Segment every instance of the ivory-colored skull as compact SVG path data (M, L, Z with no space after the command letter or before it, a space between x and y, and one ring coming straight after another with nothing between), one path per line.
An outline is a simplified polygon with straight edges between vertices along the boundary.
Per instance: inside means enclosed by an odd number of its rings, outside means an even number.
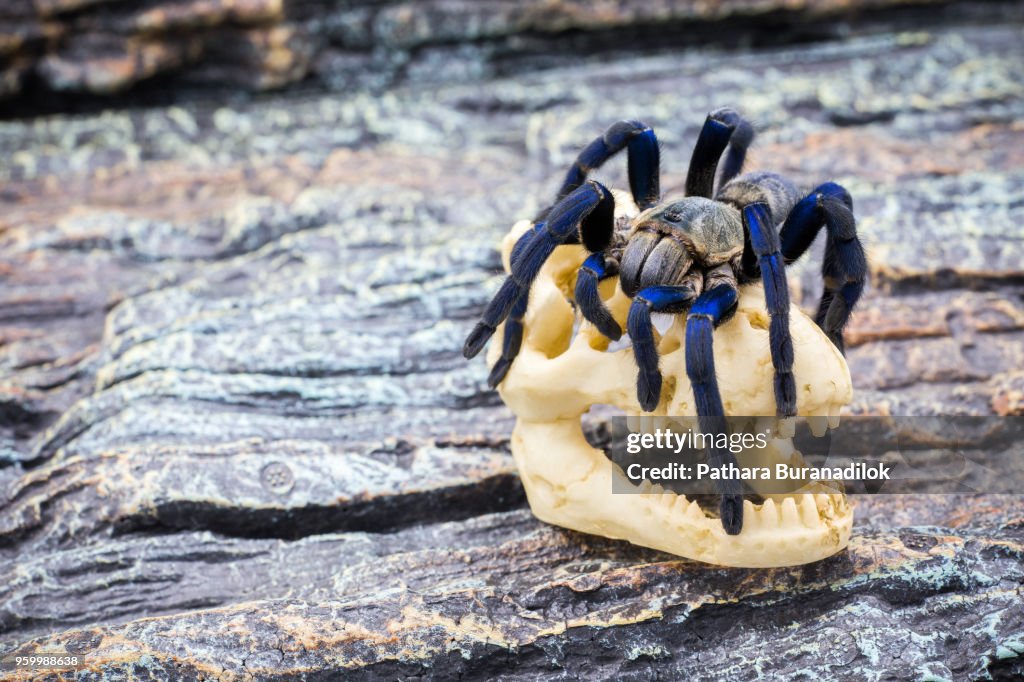
M630 346L609 352L609 340L575 313L569 301L577 272L587 254L580 245L559 246L542 268L531 289L522 348L498 390L517 418L511 448L533 513L541 520L571 529L619 539L701 561L727 566L764 567L796 565L823 559L848 545L853 513L844 495L833 487L811 482L794 494L765 494L763 505L744 501L744 525L740 535L726 535L718 518L707 515L696 502L645 483L640 494L613 494L613 485L630 486L622 470L584 439L580 418L594 405L613 405L632 417L644 415L636 398L636 367ZM774 417L773 369L769 352L768 317L760 285L742 286L736 314L715 331L715 363L725 410L730 415ZM809 417L815 431L836 424L841 407L852 400L851 378L844 358L813 321L795 307L790 312L800 415ZM652 415L695 416L692 391L686 375L683 344L685 316L677 316L659 340L660 367L665 379L662 401ZM771 466L780 461L799 467L803 458L794 451L784 425L767 448L758 451L759 462L741 458L741 464ZM602 295L623 329L630 303L613 277L601 284ZM522 220L505 237L502 248L506 271L514 243L531 225ZM500 354L500 336L491 343L487 360L493 365ZM616 205L630 207L632 201L616 191Z

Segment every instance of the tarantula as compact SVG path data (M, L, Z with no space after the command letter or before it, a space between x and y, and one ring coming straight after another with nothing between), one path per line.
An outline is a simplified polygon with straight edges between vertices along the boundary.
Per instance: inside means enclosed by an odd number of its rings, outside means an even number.
M710 112L696 141L685 184L685 198L662 202L659 187L659 146L653 130L640 121L619 121L581 151L568 173L553 204L535 219L533 228L516 243L511 256L511 272L468 337L462 350L467 359L477 354L502 321L506 322L501 356L487 379L492 388L500 384L520 349L530 286L551 252L561 244L581 244L591 253L579 270L574 297L581 314L609 339L618 340L623 332L599 296L598 282L618 274L622 290L632 301L626 324L638 367L637 396L644 411L653 411L659 403L662 381L650 313L686 314L685 361L702 432L723 432L725 416L714 368L713 330L735 312L738 286L761 279L770 318L769 337L778 417L796 416L796 387L792 371L794 351L789 330L789 299L785 268L805 252L823 227L828 231L823 266L824 291L814 320L842 353L843 330L865 285L868 264L856 231L851 195L837 183L824 183L802 198L792 182L770 171L740 174L753 134L752 126L731 108ZM616 230L612 192L586 175L625 147L631 193L640 212L625 229ZM742 527L742 489L739 481L720 481L720 516L726 533L738 534ZM710 464L720 466L736 459L726 448L709 452ZM715 190L715 175L723 153L725 157Z

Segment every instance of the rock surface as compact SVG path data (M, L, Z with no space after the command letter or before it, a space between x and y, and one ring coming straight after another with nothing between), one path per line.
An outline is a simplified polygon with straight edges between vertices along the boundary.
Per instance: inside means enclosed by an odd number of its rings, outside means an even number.
M575 677L737 679L1018 679L1024 672L1024 506L1018 496L860 496L851 550L818 564L787 570L718 569L543 525L529 515L508 451L511 416L485 384L486 367L461 358L462 339L500 281L497 242L513 221L542 207L578 149L617 118L641 117L655 127L663 144L664 188L679 190L694 138L708 109L731 103L756 121L761 134L749 166L784 171L806 187L834 178L852 191L874 278L851 326L849 357L859 413L1020 415L1024 338L1024 66L1020 11L991 5L1010 19L949 28L946 8L913 31L879 29L795 47L703 48L581 59L553 53L540 69L475 81L450 70L441 84L421 84L414 75L387 93L303 91L240 100L185 99L166 105L0 122L0 372L0 654L65 648L87 656L85 679L243 679L415 677ZM318 3L224 2L131 3L39 0L24 5L0 46L10 63L62 75L48 86L90 89L88 78L115 78L91 63L135 40L135 67L210 74L209 44L160 40L168 25L238 55L221 37L287 42L292 12L348 45L370 35L315 15ZM555 5L543 22L498 1L473 44L446 33L444 15L468 11L462 3L430 3L430 21L405 5L345 6L415 57L406 68L429 73L431 63L475 65L473 51L517 42L551 46L540 27L586 28L597 45L604 28L662 18L657 4ZM795 299L812 309L819 292L820 251L790 272ZM346 59L368 77L387 73L358 60L393 58L365 42L354 53L318 52L315 60ZM601 177L622 186L624 164L618 160Z
M949 4L935 0L865 0L856 4L841 0L751 0L702 2L538 0L432 0L422 1L234 0L7 0L0 9L0 101L58 110L115 93L138 92L145 101L164 101L167 92L188 88L257 92L302 83L345 93L355 88L385 89L399 84L501 76L528 67L576 58L580 52L617 52L639 43L649 48L709 43L780 43L845 35L852 25L911 26L943 16L951 23L1004 14L1009 3Z

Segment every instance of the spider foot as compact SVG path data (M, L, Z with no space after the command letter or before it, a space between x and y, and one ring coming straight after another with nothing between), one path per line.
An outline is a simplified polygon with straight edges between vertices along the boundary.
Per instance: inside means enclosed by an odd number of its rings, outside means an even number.
M662 383L662 377L659 371L656 369L652 372L642 370L638 373L637 384L637 396L642 408L646 412L652 412L659 405Z
M734 494L723 494L719 506L719 515L724 531L729 535L739 535L743 527L743 496Z
M575 293L575 299L584 318L590 321L605 336L614 341L620 340L622 333L622 329L604 304L599 294L598 285L600 281L618 273L617 264L613 261L609 263L604 254L599 252L592 255L587 259L578 271Z
M463 354L466 359L470 359L476 356L494 333L496 328L483 322L479 322L473 329L467 337L462 350Z
M512 365L512 359L500 358L491 369L487 382L489 388L494 389L502 382Z

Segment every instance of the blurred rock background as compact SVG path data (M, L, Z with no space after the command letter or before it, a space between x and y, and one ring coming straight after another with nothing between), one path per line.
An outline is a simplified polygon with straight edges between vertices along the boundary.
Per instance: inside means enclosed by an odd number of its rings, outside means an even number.
M1020 679L1024 646L1024 517L1019 496L859 497L856 535L849 551L816 565L774 571L719 569L539 524L528 513L508 451L511 416L485 384L486 367L461 359L461 341L501 279L496 244L511 223L545 205L578 149L618 118L641 118L655 127L663 144L664 189L680 189L694 139L708 109L731 104L755 120L760 134L748 167L783 171L808 188L831 178L850 188L872 263L872 282L849 333L856 412L884 414L1020 415L1024 409L1024 7L1015 2L650 2L329 2L325 0L7 0L0 13L0 653L67 649L90 657L83 679L230 679L463 677L669 679ZM795 299L811 309L820 290L820 251L790 273ZM600 177L622 185L624 162L611 162Z

